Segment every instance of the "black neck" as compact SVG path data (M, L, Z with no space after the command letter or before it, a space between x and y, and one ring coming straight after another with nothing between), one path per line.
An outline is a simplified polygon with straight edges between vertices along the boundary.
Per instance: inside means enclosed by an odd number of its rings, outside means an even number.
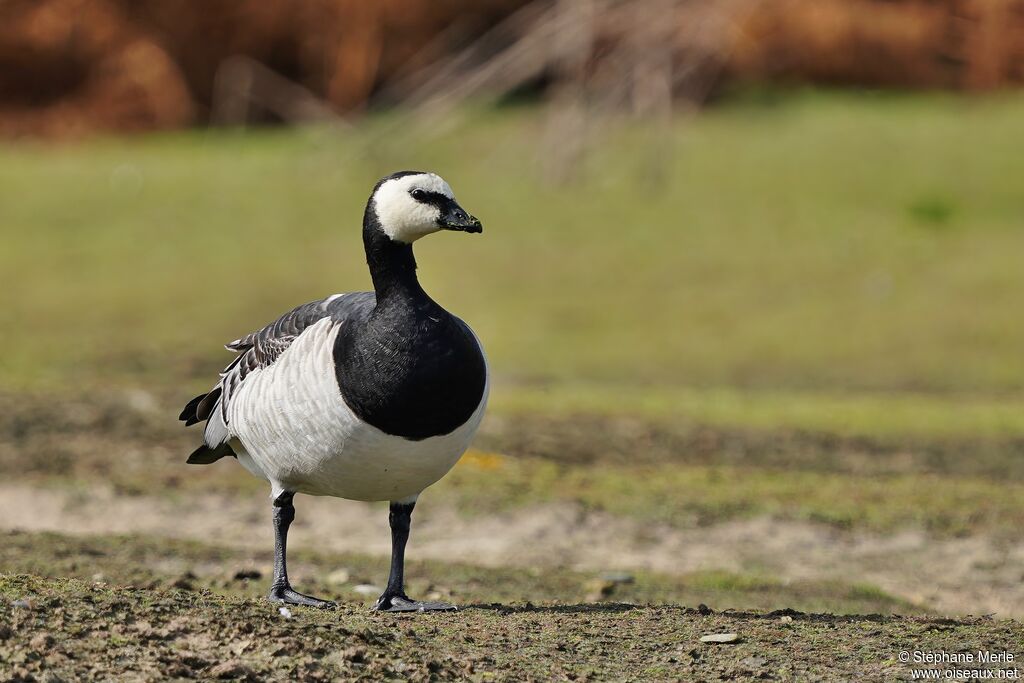
M411 245L393 242L380 228L372 206L368 206L364 222L364 245L376 295L376 307L369 312L364 309L340 327L334 344L333 355L338 386L344 401L360 419L388 434L418 440L450 433L467 422L481 404L487 379L486 364L475 336L463 322L448 313L425 294L416 277L416 265Z
M368 210L363 233L364 245L368 264L377 299L378 306L392 301L407 300L429 300L416 277L416 264L411 244L400 243L392 240L381 230L372 211Z

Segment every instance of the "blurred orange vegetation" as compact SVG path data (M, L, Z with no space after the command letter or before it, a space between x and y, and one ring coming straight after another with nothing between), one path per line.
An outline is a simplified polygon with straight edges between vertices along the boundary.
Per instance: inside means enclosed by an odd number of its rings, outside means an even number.
M629 3L594 0L237 0L7 0L0 4L0 135L74 137L94 131L134 131L173 128L214 121L234 122L239 95L279 119L291 120L358 113L395 82L430 76L430 65L445 63L476 44L473 59L487 59L487 50L479 49L478 39L530 9L566 5L590 7L594 34L588 64L602 60L602 45L620 39L621 25L615 20L601 22L626 6L634 13L656 14L660 24L672 28L674 61L699 59L710 79L709 91L731 80L837 83L870 86L986 90L1024 83L1024 0L633 0ZM715 11L719 31L694 30ZM559 75L543 66L537 82L548 83ZM525 20L518 30L531 29Z
M459 462L459 466L470 467L488 471L499 469L505 466L506 462L506 457L499 454L485 452L474 449L471 449L464 454Z

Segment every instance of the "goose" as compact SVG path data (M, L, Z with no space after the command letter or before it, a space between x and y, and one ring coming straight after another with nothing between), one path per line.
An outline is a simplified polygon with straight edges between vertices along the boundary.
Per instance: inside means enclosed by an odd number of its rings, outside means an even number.
M203 443L186 462L205 465L231 455L252 474L270 482L275 543L273 576L268 598L275 602L333 609L337 604L296 592L288 580L286 559L288 529L295 516L293 500L297 493L365 501L388 501L392 545L389 580L373 609L391 612L453 610L453 604L412 600L404 592L404 557L413 512L419 493L445 476L466 450L483 417L489 389L489 375L481 343L468 325L432 300L417 281L413 242L441 230L482 233L482 224L459 205L449 184L433 172L403 171L385 177L375 184L364 211L362 238L374 291L337 294L298 306L266 326L225 345L237 354L211 390L192 399L178 417L188 426L206 420Z

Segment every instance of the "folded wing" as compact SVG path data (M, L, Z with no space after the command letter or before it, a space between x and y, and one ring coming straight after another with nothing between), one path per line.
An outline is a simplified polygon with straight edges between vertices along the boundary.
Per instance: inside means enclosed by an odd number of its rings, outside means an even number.
M228 444L231 434L228 416L232 398L247 376L255 370L267 367L274 363L303 331L326 316L339 323L373 308L375 302L374 293L360 292L332 296L296 307L268 325L226 345L227 349L239 354L220 374L219 381L210 392L195 397L184 408L178 418L188 426L206 420L203 445L191 454L187 461L191 464L208 464L226 456L235 455Z

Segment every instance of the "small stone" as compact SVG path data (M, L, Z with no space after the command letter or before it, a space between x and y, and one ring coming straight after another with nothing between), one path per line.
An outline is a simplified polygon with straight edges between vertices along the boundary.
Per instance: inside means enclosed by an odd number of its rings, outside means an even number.
M287 619L292 617L292 613L288 607L281 606L278 611L281 616Z
M740 663L744 666L754 669L762 667L767 663L767 659L759 656L751 656L743 659Z
M330 573L326 578L326 582L331 585L342 585L348 583L350 579L350 572L344 568L340 568Z
M698 613L704 616L710 615L715 612L705 604L701 603L697 609Z
M359 584L352 587L352 591L361 595L379 595L384 591L381 588L371 584Z
M788 615L784 615L779 618L780 623L788 624L793 622L793 617Z
M722 633L718 634L712 634L706 635L700 638L700 642L705 643L713 643L720 644L737 642L739 638L738 634L734 633Z

